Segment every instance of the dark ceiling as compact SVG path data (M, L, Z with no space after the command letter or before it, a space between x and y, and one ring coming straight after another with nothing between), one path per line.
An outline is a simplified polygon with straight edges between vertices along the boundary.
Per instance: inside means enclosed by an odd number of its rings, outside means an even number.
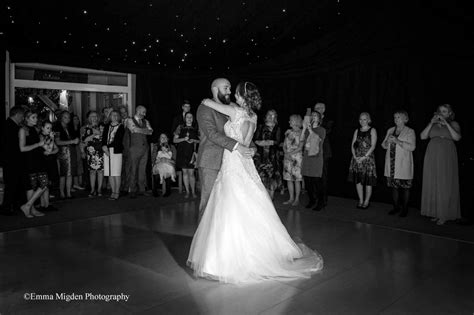
M235 70L275 60L341 30L355 28L359 31L370 33L385 23L385 30L401 32L397 40L403 39L412 29L415 34L418 23L427 29L425 21L431 23L440 17L448 25L450 20L472 26L472 19L463 15L463 9L452 5L444 7L439 0L426 5L416 2L403 5L395 1L365 2L338 0L289 1L279 0L246 0L234 1L212 0L131 0L41 1L7 0L2 6L0 37L15 58L25 61L38 61L76 65L80 64L104 68L136 67L174 71L185 70L196 71ZM379 41L384 36L391 41L391 34L379 34L373 38ZM415 42L408 40L407 45Z

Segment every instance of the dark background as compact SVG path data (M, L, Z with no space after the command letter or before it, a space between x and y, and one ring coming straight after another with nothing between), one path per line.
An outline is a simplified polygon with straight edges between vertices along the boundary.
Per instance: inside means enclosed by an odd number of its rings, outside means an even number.
M327 104L326 117L336 122L331 137L333 152L330 169L330 194L348 197L356 196L354 187L346 181L350 158L350 144L354 129L358 127L358 114L363 111L369 112L379 137L376 154L379 183L374 192L374 200L390 201L390 195L383 179L384 150L379 146L387 130L393 123L393 112L398 109L406 109L410 117L409 125L419 134L429 121L438 104L448 103L452 105L462 129L463 139L457 144L459 156L463 211L467 214L472 208L472 192L473 124L471 101L474 65L473 18L462 1L414 1L406 4L394 1L348 3L335 1L261 1L226 3L213 0L199 2L183 1L150 1L151 9L143 8L144 3L117 0L113 5L123 9L110 12L111 2L103 0L98 2L85 2L70 15L67 23L57 18L48 28L41 30L34 26L34 10L46 10L42 3L15 9L23 18L22 23L8 24L9 15L3 19L2 29L7 30L0 36L1 50L10 50L12 62L39 62L136 73L136 105L146 105L156 135L163 131L170 132L172 119L180 110L182 99L190 99L195 110L201 99L210 96L210 82L217 77L228 77L234 88L240 80L253 81L260 89L264 101L260 118L270 107L277 110L282 131L287 129L289 115L296 113L303 115L307 107L312 107L318 100ZM419 206L424 152L427 142L418 139L415 160L415 183L412 192L412 205ZM128 43L133 39L145 43L150 28L160 38L159 57L148 57ZM95 29L118 21L128 20L127 29L106 33ZM73 36L66 47L60 45L67 31L60 28L71 28ZM190 52L190 59L182 63L174 54ZM202 44L212 34L213 39L205 48ZM57 2L57 9L64 14L65 7ZM180 42L180 32L190 43ZM99 41L101 50L96 51L93 44ZM196 32L189 29L189 25L198 25ZM88 9L87 19L79 12ZM38 37L41 45L33 45ZM1 75L0 82L4 87L4 79ZM170 46L176 51L169 54ZM286 8L282 18L281 8Z

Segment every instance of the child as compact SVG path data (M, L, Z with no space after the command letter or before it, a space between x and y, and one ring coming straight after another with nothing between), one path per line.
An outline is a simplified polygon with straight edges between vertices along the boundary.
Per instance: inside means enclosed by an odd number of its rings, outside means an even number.
M49 181L49 186L51 186L51 180L58 178L58 174L56 156L57 151L58 153L58 148L54 140L54 132L52 132L52 123L48 120L43 120L41 127L41 131L39 135L40 139L44 141L44 145L42 147L44 151L43 153L46 164L46 171L48 175ZM43 211L56 211L57 209L53 206L49 204L49 200L50 196L48 187L40 198L41 207Z
M165 183L163 186L163 196L167 197L170 195L171 185L171 179L174 183L176 177L175 164L175 148L168 143L168 138L166 134L161 134L159 142L159 150L157 154L156 159L153 166L153 173L155 180L155 184L158 180L158 175L160 180L160 184L163 184L163 179ZM157 185L155 185L154 190L154 195L158 197L157 190Z

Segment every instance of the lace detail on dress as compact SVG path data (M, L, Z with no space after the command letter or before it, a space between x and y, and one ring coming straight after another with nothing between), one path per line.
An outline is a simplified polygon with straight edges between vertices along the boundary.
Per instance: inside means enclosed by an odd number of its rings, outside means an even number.
M241 143L244 141L243 136L241 130L241 125L246 121L252 122L256 124L257 120L257 115L249 116L246 110L240 107L236 107L236 115L234 121L228 120L224 126L224 130L226 135L231 138Z

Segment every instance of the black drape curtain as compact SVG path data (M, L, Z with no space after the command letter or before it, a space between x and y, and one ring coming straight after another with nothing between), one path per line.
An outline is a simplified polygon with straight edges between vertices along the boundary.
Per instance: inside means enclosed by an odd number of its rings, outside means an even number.
M350 145L354 129L359 126L358 115L365 110L371 114L373 127L378 131L377 148L375 152L379 180L378 185L374 190L374 200L390 202L390 191L386 188L383 172L385 152L380 145L389 127L393 126L393 114L395 110L404 109L409 113L410 119L408 124L419 135L430 119L437 106L444 103L450 103L453 107L463 131L464 138L458 144L460 167L472 154L472 126L474 121L469 114L470 77L474 69L474 64L454 58L435 58L427 59L419 58L387 60L375 56L351 65L339 67L287 77L257 74L221 75L229 78L234 88L240 80L253 81L260 88L263 99L263 107L258 116L263 117L267 109L277 109L279 123L285 131L288 126L288 119L291 114L299 114L303 116L307 107L313 107L316 102L321 101L326 104L326 117L336 122L330 139L333 147L333 156L330 167L329 194L350 197L355 197L355 188L346 180L351 156ZM203 97L210 97L210 83L215 77L210 75L194 76L180 76L153 74L137 75L137 104L146 105L157 138L160 132L171 132L172 118L181 111L181 101L190 98L194 112ZM417 147L414 153L415 165L415 175L411 203L415 206L419 205L421 189L423 159L427 141L421 141L418 136Z

